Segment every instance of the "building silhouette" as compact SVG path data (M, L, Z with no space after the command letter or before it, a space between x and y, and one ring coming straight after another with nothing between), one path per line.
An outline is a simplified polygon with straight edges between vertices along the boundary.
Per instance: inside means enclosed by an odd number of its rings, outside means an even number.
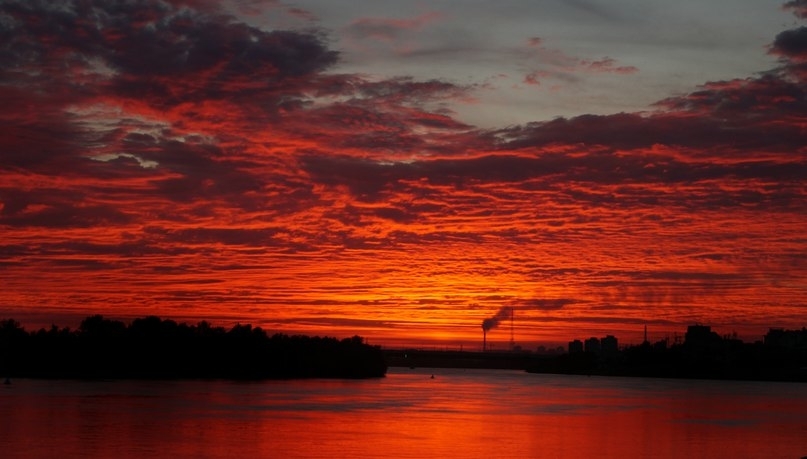
M596 354L600 354L601 350L600 340L596 337L592 337L585 340L584 344L584 348L586 352L590 352Z
M780 328L771 328L764 337L764 345L784 349L803 350L807 349L807 328L803 328L800 330L787 330Z
M616 337L612 335L608 335L603 338L600 341L601 352L605 355L613 355L618 353L618 341Z
M715 332L712 331L710 326L702 325L689 325L685 336L684 345L692 349L707 349L719 345L723 339Z
M569 354L581 353L584 351L584 347L583 342L578 339L569 342L568 346L568 350Z

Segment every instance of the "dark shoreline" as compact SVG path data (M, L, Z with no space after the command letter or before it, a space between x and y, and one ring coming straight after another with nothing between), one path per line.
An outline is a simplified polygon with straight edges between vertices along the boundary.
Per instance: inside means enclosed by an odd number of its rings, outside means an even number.
M741 364L735 361L730 363L707 360L692 362L637 362L622 358L606 359L591 353L548 355L520 352L441 351L431 350L398 350L384 349L384 355L390 367L428 368L503 369L525 371L529 373L592 376L603 376L652 378L725 380L779 382L807 382L807 367L801 366L798 359L758 359Z
M249 380L323 378L355 379L384 377L388 367L510 369L536 373L689 379L807 382L807 329L789 331L771 329L764 342L744 343L736 339L722 338L702 326L690 327L705 333L689 334L685 343L668 346L665 340L652 345L646 341L640 346L601 348L597 351L579 350L566 353L542 354L523 351L448 351L412 349L385 349L368 345L359 335L343 339L277 334L270 336L261 328L238 324L227 330L202 322L195 325L182 324L152 316L134 320L129 325L97 315L86 318L77 330L55 327L28 332L13 319L0 320L0 378L91 379L142 379L146 380L209 379Z
M219 379L242 380L326 378L352 379L385 377L387 365L379 347L369 345L359 336L342 339L327 337L277 334L270 336L259 327L239 324L228 330L201 322L195 325L182 324L152 316L134 320L130 325L93 315L84 320L77 331L55 327L28 333L17 322L10 319L0 321L0 378L77 379L133 379L156 380L191 379Z

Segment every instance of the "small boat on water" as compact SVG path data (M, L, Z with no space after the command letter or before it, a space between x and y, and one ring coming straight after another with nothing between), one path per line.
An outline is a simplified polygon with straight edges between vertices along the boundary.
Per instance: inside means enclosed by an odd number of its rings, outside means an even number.
M5 385L10 385L11 383L10 377L9 379L8 377L6 378L5 379L3 383Z

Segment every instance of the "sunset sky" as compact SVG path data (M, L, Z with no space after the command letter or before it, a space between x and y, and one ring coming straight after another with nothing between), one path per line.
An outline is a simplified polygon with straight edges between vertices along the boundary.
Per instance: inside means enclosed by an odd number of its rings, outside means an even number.
M96 1L0 0L0 318L14 317L29 330L52 324L74 327L90 313L121 320L148 315L226 326L248 322L273 332L366 337L371 344L480 346L482 321L512 306L516 342L529 347L614 333L623 343L639 342L646 324L652 340L683 333L689 324L701 323L748 340L760 339L769 327L802 328L807 320L807 0L779 4L760 0L651 2L639 0L441 0L425 2L233 0ZM487 340L502 349L510 339L510 324L490 330Z

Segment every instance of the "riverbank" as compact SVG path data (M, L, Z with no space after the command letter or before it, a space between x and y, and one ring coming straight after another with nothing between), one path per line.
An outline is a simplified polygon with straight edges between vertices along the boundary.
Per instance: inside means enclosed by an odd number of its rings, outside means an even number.
M239 324L228 330L202 322L195 325L182 324L152 316L134 320L130 325L96 316L84 320L78 330L53 328L29 333L11 319L0 322L0 378L97 379L233 379L237 380L323 378L377 378L386 375L387 365L379 347L369 345L359 336L341 339L328 337L276 334L270 336L259 327Z
M799 359L776 359L764 354L745 360L722 360L702 358L691 360L671 354L645 356L641 361L629 353L606 357L586 352L570 354L546 355L523 352L488 352L421 350L396 350L386 349L382 351L389 367L496 369L521 370L531 373L574 375L585 375L692 379L807 382L807 367L801 366Z

